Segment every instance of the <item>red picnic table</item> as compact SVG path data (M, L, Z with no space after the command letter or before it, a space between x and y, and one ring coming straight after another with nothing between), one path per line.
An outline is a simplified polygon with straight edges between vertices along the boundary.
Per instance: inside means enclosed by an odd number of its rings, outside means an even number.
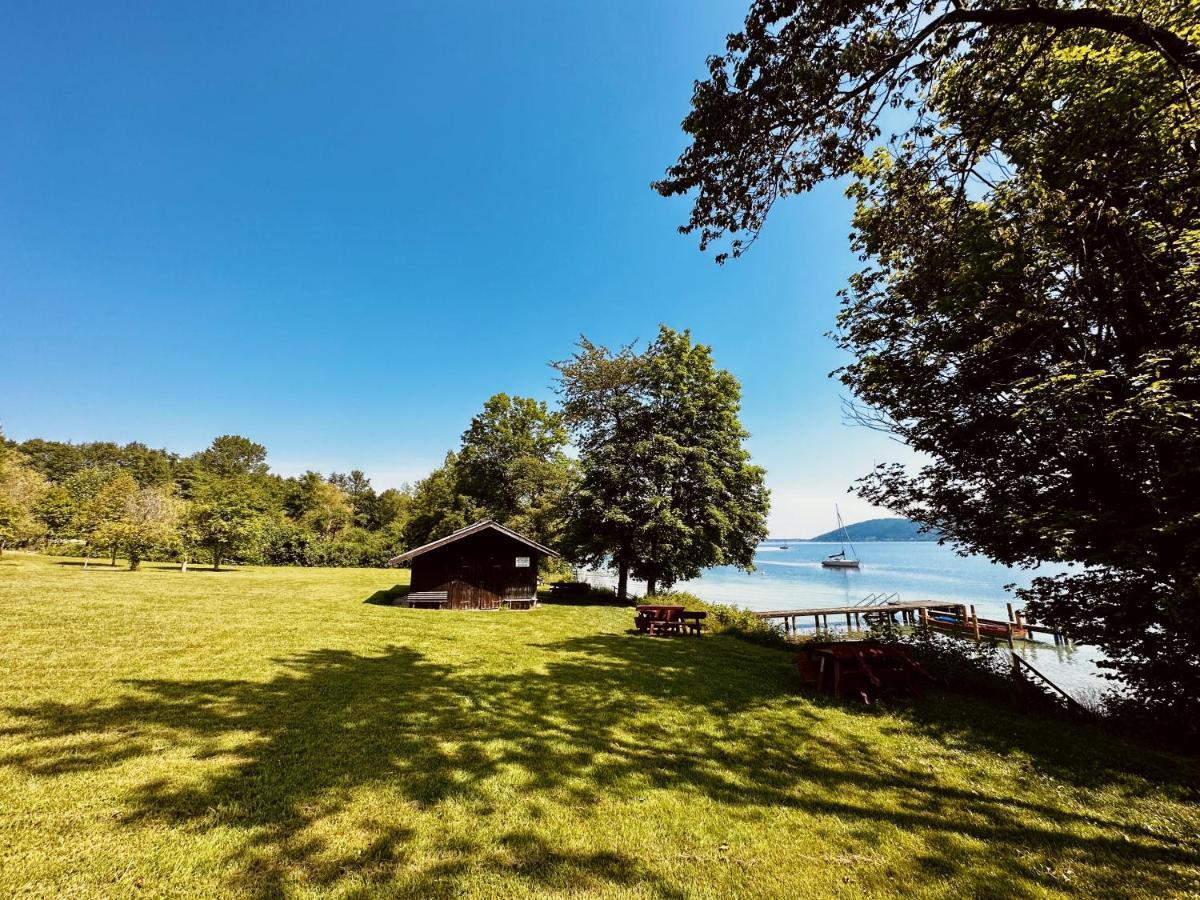
M919 693L922 683L934 679L909 654L906 648L895 644L886 644L876 640L833 642L807 642L794 659L804 681L814 686L817 691L831 694L836 697L857 696L868 703L881 692L895 690Z
M637 614L635 618L635 626L639 632L654 635L691 633L697 635L701 633L706 612L702 611L690 611L681 606L648 604L636 606Z

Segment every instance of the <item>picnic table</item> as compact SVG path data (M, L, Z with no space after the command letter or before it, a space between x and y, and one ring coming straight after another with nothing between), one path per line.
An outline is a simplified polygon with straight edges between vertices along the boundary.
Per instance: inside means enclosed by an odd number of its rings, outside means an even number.
M882 692L895 690L919 693L923 682L932 681L932 677L912 658L904 647L875 640L832 642L808 642L794 659L803 679L819 692L828 693L836 697L857 696L867 703Z
M652 635L679 634L689 633L698 636L702 633L703 621L708 614L703 611L690 611L681 606L648 604L636 606L635 626L640 633L647 633Z

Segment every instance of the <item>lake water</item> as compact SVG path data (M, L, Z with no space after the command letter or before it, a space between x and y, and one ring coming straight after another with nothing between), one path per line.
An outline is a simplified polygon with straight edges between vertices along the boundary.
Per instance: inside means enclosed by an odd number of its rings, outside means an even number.
M700 579L675 585L712 602L725 603L758 611L855 605L871 594L898 594L899 601L941 601L974 605L979 616L1003 620L1007 618L1006 603L1015 601L1004 585L1026 586L1040 574L1054 574L1052 569L1031 570L1011 569L977 556L960 557L950 547L931 542L856 543L861 569L829 569L821 566L821 560L841 548L836 544L797 541L784 549L778 544L761 544L755 556L756 571L750 574L725 566L707 570ZM1057 648L1048 634L1038 644L1019 645L1018 652L1063 689L1078 696L1109 688L1095 667L1096 651L1087 647Z

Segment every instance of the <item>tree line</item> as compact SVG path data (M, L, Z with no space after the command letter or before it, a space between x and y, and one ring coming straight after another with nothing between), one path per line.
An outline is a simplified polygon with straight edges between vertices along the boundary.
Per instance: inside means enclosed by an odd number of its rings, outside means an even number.
M266 447L240 435L220 435L205 449L187 456L139 443L73 443L34 439L18 443L0 438L0 548L19 546L82 555L86 567L97 556L126 559L131 570L147 559L172 560L184 568L200 558L216 570L225 561L301 566L379 566L395 555L488 517L558 549L573 563L615 568L624 597L630 575L648 581L652 592L716 564L751 568L755 545L765 536L768 499L763 470L751 463L739 417L741 389L733 375L715 366L709 347L694 342L689 334L665 327L640 351L631 345L613 351L582 338L573 356L553 363L560 405L498 392L483 405L439 467L414 485L377 491L362 471L284 477L269 470Z

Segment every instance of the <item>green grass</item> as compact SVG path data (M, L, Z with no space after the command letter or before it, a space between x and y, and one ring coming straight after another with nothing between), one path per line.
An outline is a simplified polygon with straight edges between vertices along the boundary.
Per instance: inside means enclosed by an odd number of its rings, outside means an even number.
M149 563L138 573L7 554L0 570L0 895L62 896L364 895L411 896L609 895L665 897L1176 895L1200 890L1200 818L1193 762L1148 753L1095 731L942 695L875 710L801 694L786 653L725 637L651 638L627 634L632 614L614 607L546 606L529 613L420 612L363 602L398 578L387 570L249 569L181 573Z

